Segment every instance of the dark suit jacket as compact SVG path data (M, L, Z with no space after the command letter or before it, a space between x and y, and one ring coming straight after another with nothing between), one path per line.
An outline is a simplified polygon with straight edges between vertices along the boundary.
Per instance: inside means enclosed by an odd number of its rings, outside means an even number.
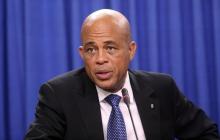
M100 108L96 89L94 84L88 77L83 67L83 69L66 73L53 79L42 85L40 92L39 102L36 109L36 116L35 120L31 125L25 137L26 140L48 139L55 140L59 139L72 140L104 140ZM167 75L155 73L150 73L138 71L129 71L130 79L132 88L147 140L171 140L177 137L178 139L215 140L219 139L216 125L207 117L203 111L198 108L185 98L179 91L171 77ZM154 103L154 108L149 107Z

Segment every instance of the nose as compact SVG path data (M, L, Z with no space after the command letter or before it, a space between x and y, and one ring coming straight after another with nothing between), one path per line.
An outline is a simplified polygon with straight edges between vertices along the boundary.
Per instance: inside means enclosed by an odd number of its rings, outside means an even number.
M108 62L108 60L106 54L103 50L99 50L97 54L96 60L96 64L102 65L103 64Z

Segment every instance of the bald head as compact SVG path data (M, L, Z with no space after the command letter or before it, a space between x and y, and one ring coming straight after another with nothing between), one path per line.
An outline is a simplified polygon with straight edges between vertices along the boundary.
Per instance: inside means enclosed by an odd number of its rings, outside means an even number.
M96 11L91 14L84 20L81 30L81 39L82 39L84 34L88 33L89 30L94 29L94 25L96 25L95 28L102 28L100 27L104 25L106 26L110 26L113 28L117 28L115 29L122 33L127 40L128 41L130 42L132 39L130 30L130 26L128 21L126 17L124 15L117 11L109 9L102 9L97 11Z

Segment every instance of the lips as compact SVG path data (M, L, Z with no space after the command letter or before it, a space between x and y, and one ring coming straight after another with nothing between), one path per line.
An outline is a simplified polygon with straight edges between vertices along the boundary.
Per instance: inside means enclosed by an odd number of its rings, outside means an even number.
M95 73L95 74L97 78L97 79L104 80L110 79L112 75L112 72L110 71L99 71Z

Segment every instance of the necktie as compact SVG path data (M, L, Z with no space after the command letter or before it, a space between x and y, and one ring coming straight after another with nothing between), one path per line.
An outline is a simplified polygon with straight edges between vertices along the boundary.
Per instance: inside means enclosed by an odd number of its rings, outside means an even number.
M112 94L108 96L104 99L112 106L112 110L109 118L107 130L107 140L127 140L126 130L124 120L121 112L119 107L119 103L121 99L121 97L117 95Z

